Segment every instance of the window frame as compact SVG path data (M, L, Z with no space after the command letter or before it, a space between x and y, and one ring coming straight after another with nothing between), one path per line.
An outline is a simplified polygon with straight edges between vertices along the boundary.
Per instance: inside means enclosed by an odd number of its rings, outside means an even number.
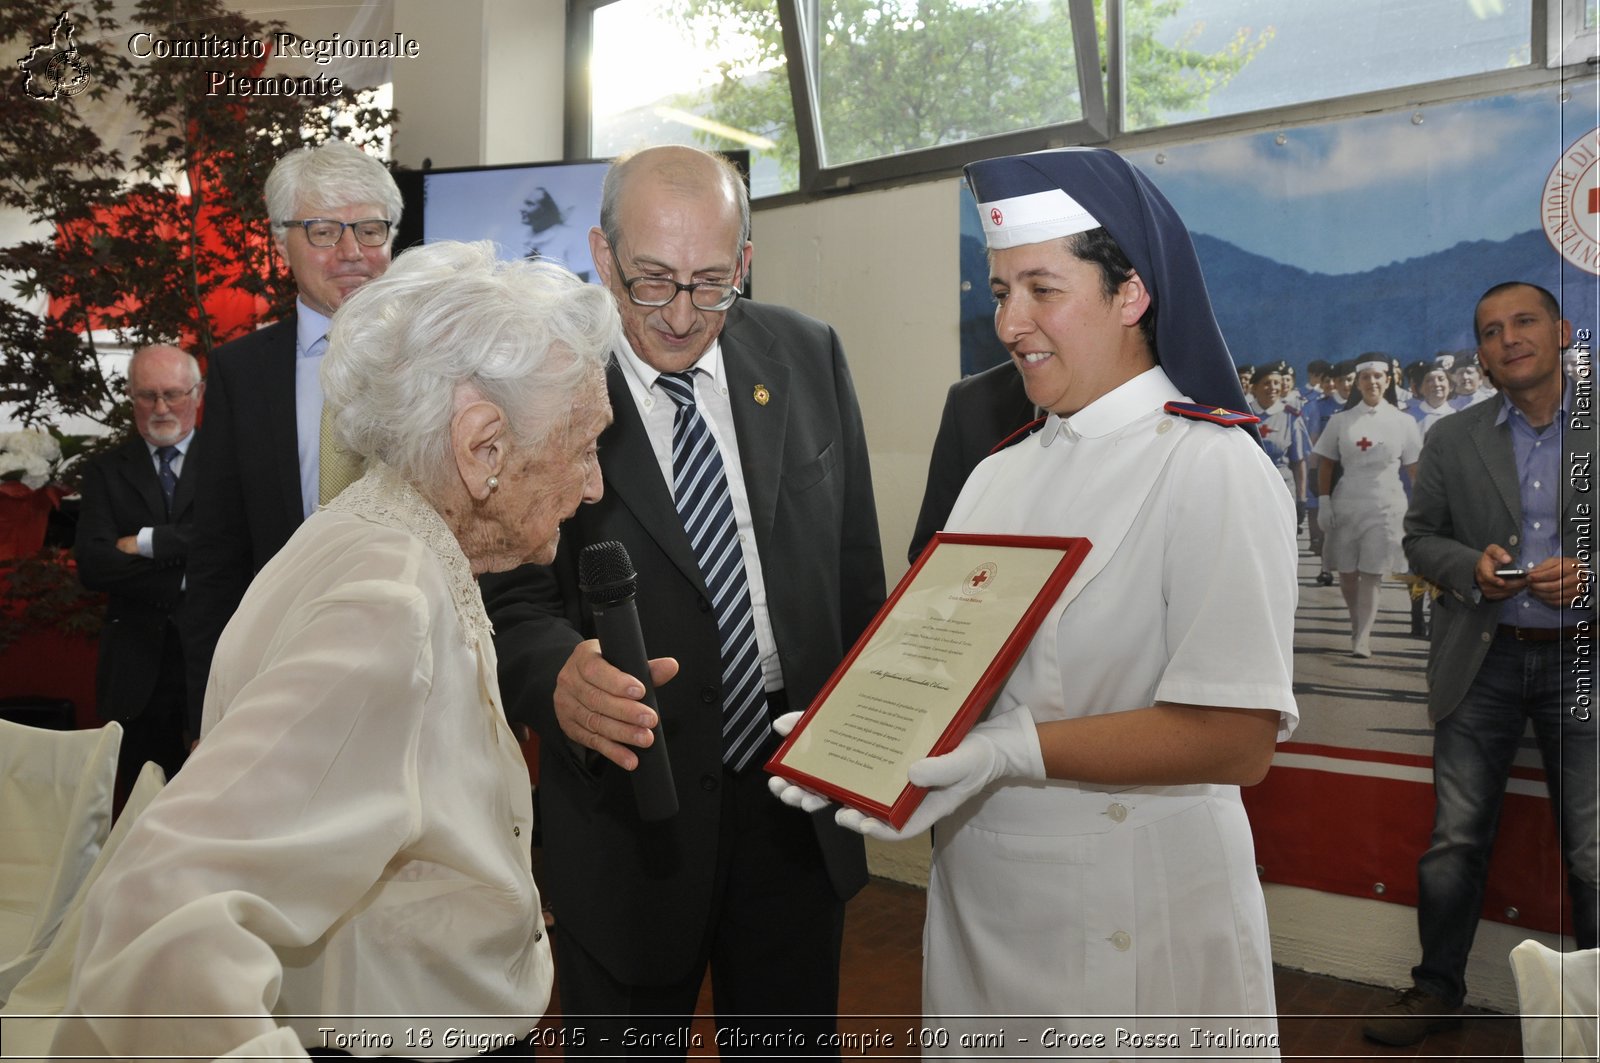
M1581 5L1585 0L1546 0L1530 4L1530 62L1526 66L1462 76L1236 114L1206 117L1129 132L1122 125L1123 66L1122 59L1123 12L1121 0L1107 0L1107 26L1102 77L1100 42L1094 39L1093 0L1069 0L1084 110L1083 120L993 136L835 167L819 167L810 56L801 50L800 4L816 5L816 0L778 0L801 158L798 190L756 198L751 205L757 209L813 201L833 195L958 175L965 163L984 158L1066 146L1097 145L1123 150L1254 130L1293 127L1377 110L1428 105L1467 96L1491 95L1558 83L1568 91L1600 79L1600 61L1585 57L1563 62L1563 5ZM567 30L566 157L592 158L588 57L592 44L592 12L619 0L569 0ZM1085 80L1085 60L1093 76Z
M1600 52L1600 25L1591 29L1582 28L1586 0L1546 0L1545 13L1547 24L1544 36L1547 51L1544 65L1551 69L1580 64L1596 65Z
M1101 74L1092 0L1067 0L1083 117L1079 120L1005 133L878 158L825 167L820 165L819 132L816 104L817 69L815 51L805 46L805 27L819 25L818 0L778 0L800 151L800 194L811 196L847 191L857 186L903 177L954 170L973 160L1070 145L1103 144L1111 138L1104 81ZM799 10L803 2L810 14Z

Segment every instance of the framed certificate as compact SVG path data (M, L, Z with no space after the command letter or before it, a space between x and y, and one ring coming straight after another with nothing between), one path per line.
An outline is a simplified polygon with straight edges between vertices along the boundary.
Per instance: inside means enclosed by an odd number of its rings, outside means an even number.
M926 792L908 782L908 766L925 757L948 752L965 736L1000 689L1039 626L1090 549L1088 539L937 533L766 767L768 771L900 828Z

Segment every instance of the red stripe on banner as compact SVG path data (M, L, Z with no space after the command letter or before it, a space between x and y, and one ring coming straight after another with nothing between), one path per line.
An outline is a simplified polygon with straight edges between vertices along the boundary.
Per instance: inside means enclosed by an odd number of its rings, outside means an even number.
M1378 763L1421 768L1431 773L1433 761L1430 756L1371 749L1365 749L1309 743L1285 742L1276 747L1279 752L1325 757L1358 763ZM1541 768L1512 765L1511 777L1543 783L1545 776Z
M1277 746L1278 752L1326 757L1357 762L1382 763L1425 768L1431 771L1432 760L1429 756L1372 749L1362 749L1340 746L1293 742L1285 742Z
M1263 881L1415 906L1417 898L1416 863L1427 847L1435 808L1432 785L1425 783L1277 765L1262 783L1242 791L1251 822ZM1530 929L1571 932L1571 917L1565 895L1565 870L1548 797L1508 793L1504 799L1500 827L1491 861L1482 917ZM1394 763L1390 754L1288 743L1283 750Z

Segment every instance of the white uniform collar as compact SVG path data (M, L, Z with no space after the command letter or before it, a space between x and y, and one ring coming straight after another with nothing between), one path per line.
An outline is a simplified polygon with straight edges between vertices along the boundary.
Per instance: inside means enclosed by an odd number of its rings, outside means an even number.
M1160 410L1168 401L1187 401L1158 365L1129 380L1068 417L1051 413L1039 435L1042 446L1050 446L1058 436L1069 440L1109 436L1155 410Z

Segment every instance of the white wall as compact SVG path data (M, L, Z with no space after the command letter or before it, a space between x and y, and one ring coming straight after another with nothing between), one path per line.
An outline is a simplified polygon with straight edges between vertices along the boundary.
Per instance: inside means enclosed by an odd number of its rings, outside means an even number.
M788 305L830 322L840 334L853 374L866 426L888 576L891 586L907 569L905 555L921 499L928 459L947 388L959 377L958 296L958 182L953 179L754 213L753 222L755 295L757 299Z
M423 54L417 59L393 62L394 105L401 115L392 155L401 166L418 169L427 158L435 168L553 160L562 158L565 33L564 0L394 0L393 27L420 42Z

